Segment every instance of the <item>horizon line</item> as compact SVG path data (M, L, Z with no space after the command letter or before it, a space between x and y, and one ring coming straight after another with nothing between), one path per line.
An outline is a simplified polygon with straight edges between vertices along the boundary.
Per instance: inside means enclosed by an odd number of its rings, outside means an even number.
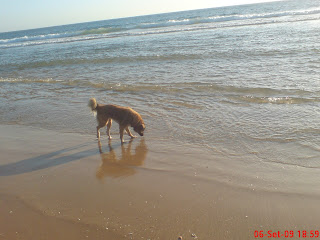
M194 11L210 9L215 9L224 8L235 7L251 5L263 4L277 2L284 1L288 1L286 0L266 0L265 2L251 3L235 5L229 5L214 7L204 8L190 9L178 11L173 11L157 13L144 14L140 15L128 16L121 17L109 18L98 20L87 21L81 22L68 23L59 25L52 25L41 27L29 28L16 30L0 32L0 34L12 33L17 32L27 31L44 29L48 28L61 27L65 26L81 24L98 22L105 21L117 20L129 18L134 18L150 16L177 13L187 12L190 11Z

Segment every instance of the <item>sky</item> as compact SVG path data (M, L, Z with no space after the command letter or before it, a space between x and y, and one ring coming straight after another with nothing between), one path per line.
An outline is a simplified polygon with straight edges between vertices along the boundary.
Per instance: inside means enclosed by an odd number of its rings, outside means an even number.
M0 0L0 32L5 32L46 27L94 21L134 16L171 12L198 9L237 5L276 1L274 0L163 0L159 1L145 0Z

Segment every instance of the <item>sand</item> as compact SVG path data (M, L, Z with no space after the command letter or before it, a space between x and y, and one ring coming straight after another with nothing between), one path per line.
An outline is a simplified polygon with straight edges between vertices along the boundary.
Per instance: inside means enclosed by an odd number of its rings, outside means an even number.
M197 148L165 147L173 144L157 141L156 136L147 136L129 141L128 137L125 144L121 145L117 135L109 142L104 134L100 143L92 136L73 133L65 133L23 126L0 125L0 239L31 239L69 239L178 239L179 235L184 239L256 239L254 231L263 231L265 237L259 239L268 239L268 232L283 234L287 231L293 231L294 237L289 239L303 239L302 231L307 231L310 237L311 231L320 230L319 224L320 220L319 194L312 194L312 189L307 190L309 194L292 191L293 185L290 191L268 191L261 188L240 187L232 182L216 180L221 177L212 165L194 166L182 163L211 157L208 153L201 151L197 152ZM274 239L286 239L277 235Z

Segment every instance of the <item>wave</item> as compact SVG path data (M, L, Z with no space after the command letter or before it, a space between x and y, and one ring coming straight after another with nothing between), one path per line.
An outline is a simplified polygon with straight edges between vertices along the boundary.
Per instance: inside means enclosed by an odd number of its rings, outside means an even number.
M303 104L314 103L318 104L320 100L318 96L320 92L310 92L305 90L295 89L282 89L284 90L267 88L251 88L227 86L197 82L171 83L163 83L159 84L153 83L133 84L116 83L114 82L102 81L64 80L58 80L49 78L47 79L34 79L12 78L0 78L0 83L16 83L29 84L34 83L53 84L57 84L59 85L83 88L83 87L96 89L114 91L112 92L147 93L152 94L159 93L174 94L178 92L182 94L189 94L205 96L206 94L212 96L213 93L228 99L233 103L235 102L240 103L267 104ZM244 93L250 93L250 95L244 95Z
M320 14L320 8L313 8L311 9L291 11L281 11L266 13L241 14L235 14L223 15L225 14L202 17L194 17L179 19L170 19L165 21L159 22L153 22L143 23L139 26L142 28L158 28L171 26L188 25L201 24L205 23L226 22L243 20L262 19L275 18L295 16L304 15L311 15Z
M128 56L113 56L101 58L73 58L67 59L47 60L24 63L16 64L9 64L4 66L8 68L20 70L27 69L46 67L78 65L93 64L91 65L99 64L118 63L143 62L147 62L156 61L158 62L174 60L176 61L193 60L199 59L203 56L199 55L189 53L191 54L177 54L155 55L150 55Z
M100 38L96 36L111 33L120 32L124 30L122 28L118 28L106 27L108 28L87 29L87 30L71 32L56 33L44 34L35 35L18 37L7 39L0 39L0 47L15 47L19 46L38 45L52 43L62 43L95 39Z
M124 31L127 29L122 28L106 27L99 27L101 28L97 28L85 30L81 32L78 34L76 35L88 35L105 34L111 33Z
M160 85L149 83L151 84L137 84L133 85L131 84L111 83L102 81L102 82L89 81L75 80L58 80L50 78L44 79L34 79L12 78L0 78L0 83L24 84L40 83L41 84L52 84L68 86L78 87L82 88L83 87L93 88L103 90L109 90L119 92L149 92L153 93L158 92L164 93L165 92L180 92L186 91L182 88L178 86L182 85L170 84L158 84Z
M215 21L230 21L241 20L256 19L273 18L286 17L302 15L309 15L320 14L320 8L312 8L314 9L291 11L283 11L267 13L255 14L247 14L241 15L243 14L237 14L226 16L217 16L209 17L208 19Z
M267 103L272 104L294 104L313 103L318 103L320 102L320 98L316 97L305 98L301 97L294 97L290 96L280 97L267 97L247 96L237 97L238 101L239 100L250 103L263 104Z
M55 39L69 37L73 35L72 33L53 33L49 34L43 34L32 36L28 36L26 35L22 37L17 37L9 39L0 39L0 44L17 43L21 42L36 41L42 40Z

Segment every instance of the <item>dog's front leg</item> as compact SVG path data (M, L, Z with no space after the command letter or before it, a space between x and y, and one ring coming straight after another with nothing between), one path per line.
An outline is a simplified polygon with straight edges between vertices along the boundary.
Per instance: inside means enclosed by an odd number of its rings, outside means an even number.
M136 138L136 136L132 135L132 133L130 131L129 127L126 127L126 131L131 138Z
M124 131L124 127L120 126L120 137L121 143L124 143L123 135Z
M100 130L99 132L100 128L101 128L105 126L107 124L105 123L101 124L103 123L99 123L99 125L97 127L97 138L100 139Z
M99 141L100 139L100 134L99 129L100 129L98 125L97 127L97 137Z

